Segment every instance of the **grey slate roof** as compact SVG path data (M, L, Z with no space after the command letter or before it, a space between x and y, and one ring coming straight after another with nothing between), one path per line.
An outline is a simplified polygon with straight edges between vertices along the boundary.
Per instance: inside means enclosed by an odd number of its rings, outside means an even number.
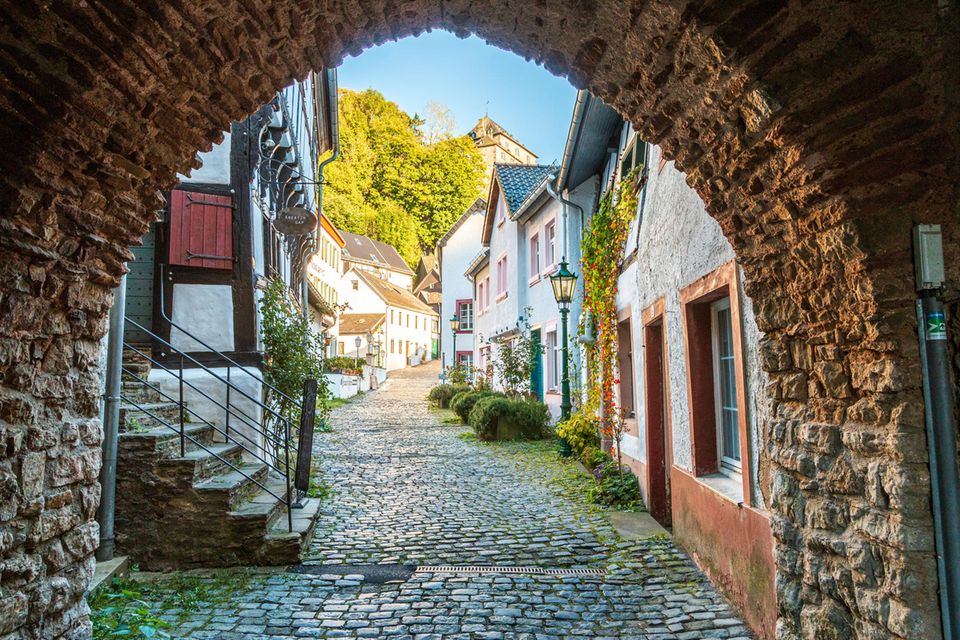
M556 172L557 167L550 165L494 164L494 170L510 214L513 215L520 206L533 191L539 187L548 176Z
M402 273L413 275L413 271L393 246L370 238L366 236L351 233L346 231L338 230L345 242L344 249L348 259L376 265Z

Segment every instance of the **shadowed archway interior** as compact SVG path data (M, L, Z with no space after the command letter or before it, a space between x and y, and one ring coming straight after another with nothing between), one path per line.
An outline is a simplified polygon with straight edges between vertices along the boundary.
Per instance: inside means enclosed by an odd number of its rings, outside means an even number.
M82 593L92 571L100 446L98 358L112 288L167 190L233 120L243 118L290 81L379 43L436 28L471 34L538 62L609 103L675 160L733 245L763 333L762 362L770 377L760 477L776 540L778 638L940 637L912 282L910 229L917 222L955 223L958 216L958 19L953 5L907 1L893 11L882 3L785 0L690 3L656 0L249 0L43 2L25 0L0 6L0 121L3 212L0 218L0 423L6 455L0 466L0 550L4 563L1 632L23 628L28 637L84 636L87 624ZM945 227L949 283L959 282L956 224Z

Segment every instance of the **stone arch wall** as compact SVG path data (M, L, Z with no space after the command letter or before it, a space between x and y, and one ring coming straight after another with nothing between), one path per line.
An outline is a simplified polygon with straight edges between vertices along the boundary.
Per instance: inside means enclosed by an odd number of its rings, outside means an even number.
M0 464L0 553L3 559L0 634L22 628L28 637L77 636L87 633L81 593L91 571L99 457L97 343L105 332L110 291L159 201L158 197L230 121L247 115L288 81L380 42L435 27L480 35L492 43L538 61L606 100L675 158L730 239L739 257L765 338L762 360L772 380L768 393L775 418L768 426L761 473L777 541L779 638L938 637L928 480L912 301L909 228L916 221L954 223L958 216L958 21L954 5L909 1L890 8L882 3L785 0L678 2L667 0L198 0L194 2L111 0L57 3L7 0L0 7L0 145L0 247L0 431L5 454ZM958 232L950 226L948 263L956 264ZM956 287L960 267L950 267L951 284Z

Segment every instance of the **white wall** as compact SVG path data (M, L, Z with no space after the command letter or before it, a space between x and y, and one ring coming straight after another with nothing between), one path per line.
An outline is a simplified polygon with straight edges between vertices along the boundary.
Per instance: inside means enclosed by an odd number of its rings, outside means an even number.
M218 351L234 351L233 302L231 285L174 284L172 296L172 317L173 323L182 327L196 338L190 336L175 327L171 330L170 342L177 349L188 352L208 351L207 346Z
M255 367L232 368L229 381L235 388L230 391L229 406L231 410L229 421L229 430L233 438L249 451L243 455L248 460L257 459L251 453L264 457L263 440L257 430L262 420L262 409L249 398L262 399L262 373ZM227 426L227 385L223 381L227 379L227 368L211 368L212 373L200 368L192 368L184 370L184 397L189 414L196 417L191 422L208 422L225 431ZM180 381L177 375L154 366L150 372L148 379L151 385L158 387L169 398L178 399ZM217 435L215 439L223 441L223 435Z
M421 360L427 362L430 358L430 349L432 337L431 323L437 318L432 312L408 310L404 308L388 306L360 276L348 272L343 279L344 300L350 304L349 313L385 313L386 321L383 328L384 360L387 371L407 367L408 363L406 352L406 343L410 342L410 356L414 355L418 349L426 354ZM344 355L352 356L357 352L353 336L342 336L340 341L344 343ZM362 339L361 355L365 354L365 338ZM357 290L353 290L353 280L357 281ZM409 328L406 324L409 316Z
M388 371L430 361L432 333L431 324L436 318L435 314L421 311L414 311L397 307L388 307L385 329L385 364ZM406 346L408 342L410 344L408 360Z
M691 432L687 378L686 354L680 302L680 289L734 259L734 252L714 219L710 217L696 192L687 185L685 175L668 162L659 172L660 148L651 146L649 160L650 172L638 235L635 221L626 252L639 245L637 260L619 279L618 308L630 305L634 360L634 390L639 437L627 436L624 441L624 453L642 461L646 460L644 434L646 429L643 395L644 382L642 352L642 310L664 297L672 440L673 462L679 467L692 472ZM749 428L752 436L753 484L757 487L756 463L762 422L768 416L763 391L767 380L759 365L756 346L762 334L757 329L751 301L743 292L741 273L740 308L746 368Z
M487 313L491 316L489 323L491 334L485 334L485 338L489 338L493 335L516 328L519 317L524 313L520 302L525 293L526 281L523 276L524 271L518 268L523 257L519 254L520 237L522 233L517 224L506 215L502 223L494 222L489 245L489 265L491 288L490 307ZM498 262L503 255L507 255L507 288L506 297L498 294Z
M448 320L455 314L457 300L474 299L474 283L463 274L481 249L480 239L483 225L483 211L477 211L464 222L438 250L441 269L442 296L440 320L441 350L441 360L446 366L454 364L452 331ZM475 343L477 315L476 301L474 301L474 331L457 333L456 347L458 351L473 351Z

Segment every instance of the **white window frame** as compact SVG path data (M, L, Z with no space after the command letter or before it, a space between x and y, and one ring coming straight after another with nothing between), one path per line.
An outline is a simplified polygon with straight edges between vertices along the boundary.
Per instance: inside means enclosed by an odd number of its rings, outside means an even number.
M540 240L540 232L532 234L529 243L530 256L529 254L529 270L530 268L529 278L533 279L538 277L541 271Z
M473 331L474 325L473 301L465 300L457 302L457 316L459 320L459 327L458 332ZM465 317L464 313L464 309L467 309L467 313Z
M548 390L555 391L559 389L560 376L559 371L560 362L559 347L556 330L550 330L545 335L545 341L547 357L547 376L546 385Z
M547 265L545 265L548 269L553 267L558 264L556 258L556 244L557 240L556 225L556 220L554 219L546 223L544 230Z
M714 407L716 424L718 469L723 473L730 475L738 475L742 473L743 445L739 431L739 413L742 409L739 405L736 387L736 367L729 382L733 391L733 397L738 406L732 407L724 407L722 395L722 384L721 377L726 369L721 362L719 325L718 316L720 311L727 311L730 333L729 337L730 353L724 359L734 360L736 347L734 343L733 316L729 297L725 297L711 303L710 307L711 329L711 338L713 354ZM737 458L730 457L725 447L724 430L724 409L734 411L733 427L735 431L738 445Z
M497 297L499 298L507 293L507 284L508 280L507 267L507 255L502 255L497 262Z

